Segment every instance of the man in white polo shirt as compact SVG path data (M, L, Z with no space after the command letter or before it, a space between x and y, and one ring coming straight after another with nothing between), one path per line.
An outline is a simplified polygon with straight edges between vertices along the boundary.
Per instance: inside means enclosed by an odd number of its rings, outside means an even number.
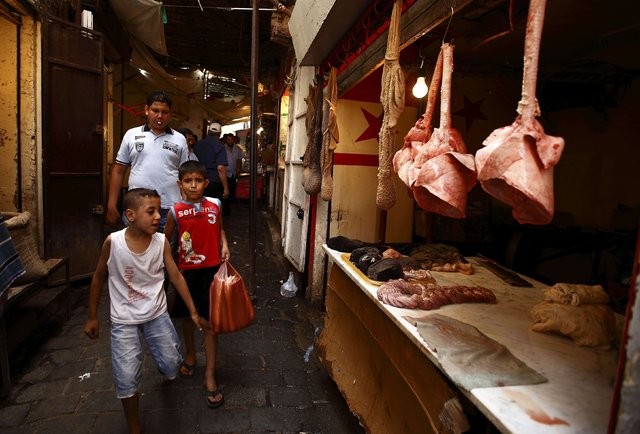
M172 101L169 95L162 91L155 91L148 96L145 111L148 120L146 124L141 126L130 129L125 133L110 174L107 219L107 224L115 226L120 216L117 206L118 199L124 176L127 168L131 168L128 183L129 189L136 188L144 188L155 189L161 197L161 219L159 231L164 229L167 213L170 207L181 199L180 191L177 183L179 166L189 159L189 152L185 137L168 126L171 116Z

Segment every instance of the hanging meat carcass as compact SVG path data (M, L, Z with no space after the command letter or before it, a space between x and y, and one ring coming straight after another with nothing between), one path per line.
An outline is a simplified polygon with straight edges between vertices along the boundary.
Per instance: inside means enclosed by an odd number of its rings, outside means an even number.
M444 43L442 47L443 63L440 126L434 130L428 142L420 148L413 165L411 177L415 178L412 188L415 200L422 209L453 218L464 218L466 208L467 194L477 181L473 156L466 153L466 147L459 132L451 126L451 84L453 69L453 45Z
M413 163L421 147L430 139L433 130L432 121L437 95L440 89L442 74L442 50L440 50L435 67L428 92L425 113L416 121L415 126L405 135L403 148L394 155L393 163L394 169L398 176L408 187L412 186L415 179L411 176Z
M307 134L310 140L303 158L303 187L306 193L310 195L316 194L321 191L322 176L320 156L322 145L322 122L323 100L323 77L320 73L316 78L317 82L317 87L314 95L312 125L312 134L307 129ZM307 111L313 107L308 106Z
M382 87L380 99L383 107L383 120L379 135L379 157L378 180L376 195L376 204L380 209L388 210L395 204L396 196L394 179L392 171L393 167L393 155L395 136L395 129L398 119L404 108L404 95L405 89L403 72L399 64L400 42L400 20L403 0L395 0L388 32L388 38L382 76Z
M327 201L331 200L333 189L332 169L334 152L339 141L339 129L338 129L336 108L338 96L337 80L335 68L331 68L327 84L327 95L324 101L323 109L322 130L321 167L322 172L321 195L323 200Z
M316 110L315 110L318 88L311 82L308 86L308 94L305 100L307 107L305 118L305 130L307 137L307 145L305 149L305 152L302 158L303 164L303 168L306 169L311 165L312 154L314 150L314 146L315 116ZM310 170L303 170L303 186L304 186L310 173Z
M478 170L478 179L486 192L511 206L514 218L521 224L548 224L552 219L554 211L553 168L558 162L564 148L563 138L546 135L542 126L535 118L541 113L535 96L540 43L546 4L546 0L531 0L530 4L526 30L522 97L517 110L519 115L512 125L495 130L483 143L484 147L476 152L476 163Z

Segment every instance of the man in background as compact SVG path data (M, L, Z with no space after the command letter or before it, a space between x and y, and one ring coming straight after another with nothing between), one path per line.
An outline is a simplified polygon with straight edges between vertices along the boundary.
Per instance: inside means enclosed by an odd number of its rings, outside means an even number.
M229 190L225 166L227 163L227 156L224 145L220 142L221 124L214 122L209 125L207 132L207 137L197 142L194 146L193 151L200 162L205 165L207 176L209 183L204 192L204 196L222 199L227 199L229 196Z
M235 192L237 183L237 179L241 171L242 165L242 161L244 157L244 152L237 144L236 136L232 133L228 133L223 136L223 141L225 145L227 160L227 164L225 167L229 189L229 197L222 200L222 216L228 216L231 211L230 203L235 200Z
M197 141L197 137L190 128L183 127L176 130L184 135L186 140L187 145L189 150L189 160L197 160L197 158L193 152L193 147Z

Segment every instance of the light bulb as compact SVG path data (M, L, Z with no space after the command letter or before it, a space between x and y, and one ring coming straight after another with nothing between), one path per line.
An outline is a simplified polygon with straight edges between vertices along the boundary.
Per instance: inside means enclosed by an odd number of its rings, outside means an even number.
M418 77L416 82L412 89L412 91L413 95L417 98L422 98L426 95L428 91L428 87L425 80L425 77Z

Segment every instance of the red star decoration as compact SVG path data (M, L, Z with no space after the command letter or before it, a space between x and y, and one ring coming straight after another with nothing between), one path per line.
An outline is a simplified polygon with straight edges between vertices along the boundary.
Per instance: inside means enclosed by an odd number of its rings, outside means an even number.
M453 113L453 115L461 116L465 118L465 130L468 132L471 127L474 120L478 119L482 120L486 120L488 118L479 110L485 99L483 98L473 103L468 97L464 96L464 107L461 109Z
M368 126L364 132L355 140L356 142L371 139L378 139L379 134L383 120L384 112L379 115L381 116L376 116L369 112L363 108L360 108L368 124Z

